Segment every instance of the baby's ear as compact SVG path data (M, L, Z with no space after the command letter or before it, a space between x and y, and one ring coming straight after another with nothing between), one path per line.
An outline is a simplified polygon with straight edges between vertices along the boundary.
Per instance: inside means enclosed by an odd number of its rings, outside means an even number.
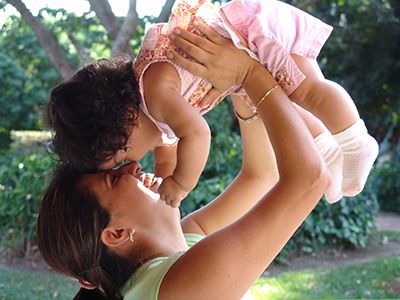
M143 114L144 114L142 110L139 107L136 118L134 119L132 125L133 123L133 128L135 127L140 128L142 126Z

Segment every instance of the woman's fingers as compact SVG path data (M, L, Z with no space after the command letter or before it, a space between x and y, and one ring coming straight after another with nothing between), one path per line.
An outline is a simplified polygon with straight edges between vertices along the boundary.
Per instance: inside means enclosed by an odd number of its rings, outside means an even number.
M212 36L217 34L204 26L198 25L213 39L218 41L214 42L191 33L186 30L180 30L172 40L175 45L183 50L198 62L193 62L180 56L173 52L170 58L176 64L190 72L207 80L217 89L224 91L235 85L241 85L255 61L243 50L236 48L232 41L220 36L217 38Z
M162 178L158 177L154 177L150 187L150 190L154 192L157 192L159 187L160 186L162 182Z
M222 44L224 43L226 39L220 35L214 30L210 27L208 26L200 20L195 20L193 26L202 33L211 41L217 44Z
M191 32L187 30L183 30L178 28L175 28L173 36L172 34L172 38L177 37L179 37L184 40L188 42L189 44L194 45L198 48L202 49L204 51L208 52L213 53L215 49L215 45L214 47L215 42L212 41L202 37L197 34ZM175 40L174 43L176 43Z
M207 68L203 65L195 61L187 60L189 59L184 58L175 51L174 50L170 50L168 54L168 55L172 62L187 70L187 71L200 77L204 78L207 73Z
M212 88L207 94L198 104L201 113L202 112L208 110L210 106L214 105L214 103L218 101L222 93L218 90L214 88Z
M179 35L172 35L171 39L175 45L177 47L181 49L186 52L189 56L195 57L198 62L202 63L206 62L209 58L210 53L203 49L202 49L201 45L197 44L194 42L186 40L183 36ZM190 32L184 31L185 34L191 34Z

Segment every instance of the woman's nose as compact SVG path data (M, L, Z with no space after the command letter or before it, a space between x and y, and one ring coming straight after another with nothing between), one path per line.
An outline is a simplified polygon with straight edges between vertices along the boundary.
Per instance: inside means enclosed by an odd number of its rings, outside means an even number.
M140 164L136 161L133 161L127 164L128 165L123 166L123 170L128 173L134 175L140 175L141 173L141 168Z

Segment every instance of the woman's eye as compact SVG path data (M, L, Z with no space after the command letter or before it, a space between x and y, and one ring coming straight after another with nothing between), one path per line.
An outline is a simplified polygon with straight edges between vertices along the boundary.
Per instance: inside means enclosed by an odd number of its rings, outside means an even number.
M113 175L112 178L112 183L116 183L120 177L119 175Z

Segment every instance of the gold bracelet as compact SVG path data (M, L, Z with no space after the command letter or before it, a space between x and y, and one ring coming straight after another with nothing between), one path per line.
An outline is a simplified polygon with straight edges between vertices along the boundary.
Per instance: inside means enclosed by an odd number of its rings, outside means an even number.
M239 115L237 111L236 110L235 108L234 111L234 112L236 116L239 120L240 121L246 124L250 123L251 122L258 119L258 115L257 112L253 112L255 113L249 117L245 118Z
M265 95L264 95L256 106L255 111L256 113L258 110L258 108L261 104L275 89L279 87L279 84L276 84L276 85L266 92Z

